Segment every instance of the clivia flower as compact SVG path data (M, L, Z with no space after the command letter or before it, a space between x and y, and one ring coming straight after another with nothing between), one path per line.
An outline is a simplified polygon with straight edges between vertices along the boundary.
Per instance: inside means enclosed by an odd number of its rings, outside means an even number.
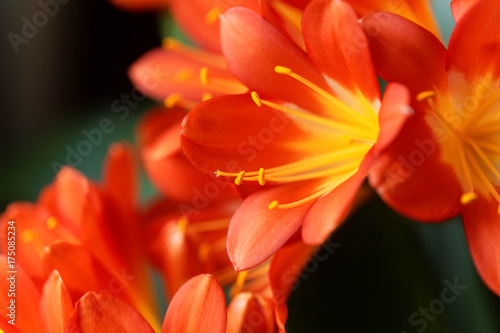
M226 303L223 290L215 278L209 274L198 275L192 278L181 287L172 300L165 316L162 331L187 333L204 332L216 333L258 332L266 333L285 332L285 324L287 317L287 311L286 302L294 285L299 277L303 268L315 250L315 246L310 246L300 242L296 242L281 249L267 262L249 271L240 272L237 280L229 291L230 302L226 310Z
M377 26L379 34L372 37L370 43L376 67L384 80L396 81L407 85L411 91L413 107L416 113L406 124L393 144L388 147L375 162L370 178L370 182L386 202L397 211L416 220L432 222L442 221L461 214L465 232L474 263L487 286L500 296L500 271L497 266L500 255L500 132L498 111L500 106L500 37L498 26L500 18L500 7L497 1L491 0L465 1L453 0L452 7L457 23L449 42L448 50L429 32L402 18L389 15L390 24L385 24L387 17L382 21L379 14L368 15L363 21L364 27Z
M260 264L277 250L302 227L302 237L306 243L321 244L343 219L348 212L374 158L390 143L410 114L408 92L402 85L390 84L381 103L380 90L372 64L365 35L352 8L342 0L314 1L305 9L302 25L307 54L253 11L242 8L228 10L221 18L221 34L223 53L230 71L250 89L251 94L223 96L206 101L192 110L184 120L181 141L184 152L193 164L206 173L213 173L239 184L252 184L263 187L246 198L233 217L228 232L228 249L230 257L237 270L245 270Z
M103 184L90 181L77 171L69 167L62 168L57 175L55 181L44 189L36 203L17 202L11 203L0 217L2 265L8 261L4 256L9 254L7 238L11 227L15 224L16 242L15 259L19 291L16 297L20 308L17 327L20 332L63 332L51 325L64 328L67 323L68 315L78 308L77 302L90 292L110 294L113 300L118 299L119 304L126 303L141 320L155 327L159 326L149 281L142 259L138 234L139 229L138 210L135 202L136 196L135 169L130 145L116 143L110 148L104 170L104 180ZM1 294L0 303L9 302L6 292ZM39 307L47 297L48 305L53 303L63 308L47 305ZM5 275L10 270L2 269L2 283L6 282ZM8 320L3 312L1 317Z

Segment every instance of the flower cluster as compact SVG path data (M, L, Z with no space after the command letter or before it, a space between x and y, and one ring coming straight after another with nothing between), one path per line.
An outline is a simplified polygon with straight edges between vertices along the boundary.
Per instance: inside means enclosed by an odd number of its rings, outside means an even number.
M486 286L500 296L500 118L496 112L500 107L500 6L496 0L454 0L450 3L456 25L446 48L427 0L251 0L229 1L181 0L112 0L115 5L134 10L170 10L179 25L196 47L168 37L160 48L149 51L130 66L129 78L143 94L162 103L143 117L137 128L137 148L118 142L110 148L101 183L94 183L72 168L64 167L35 203L12 203L1 216L1 265L7 263L9 221L15 221L20 241L17 253L19 303L23 302L15 332L284 332L287 315L286 303L302 268L354 208L363 203L363 190L370 186L394 211L421 222L440 222L461 215L473 261ZM162 196L145 208L137 205L135 151L147 175ZM170 305L166 314L158 314L151 278L152 267L161 276ZM148 84L152 70L159 74L155 85ZM8 296L1 294L1 305L8 306ZM382 93L379 77L387 83ZM10 319L2 314L0 322L5 323Z

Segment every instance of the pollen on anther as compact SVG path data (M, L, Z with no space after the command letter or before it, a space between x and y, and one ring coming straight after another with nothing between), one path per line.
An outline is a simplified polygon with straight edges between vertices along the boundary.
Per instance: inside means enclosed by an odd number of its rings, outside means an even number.
M263 104L258 94L256 93L258 92L253 91L251 94L251 96L255 104L259 107L261 107Z
M236 185L240 185L242 182L242 180L245 174L245 171L241 171L241 173L240 171L237 177L236 176L235 183Z
M266 184L265 175L265 170L264 168L260 168L259 170L258 177L258 181L261 186L264 186Z
M463 194L460 199L461 203L465 205L477 199L477 194L473 192L470 192Z
M416 97L417 101L422 101L436 96L436 93L433 91L426 91L419 93Z
M268 207L271 211L272 210L278 207L279 204L278 201L274 200L276 201L271 202Z
M175 106L180 102L182 101L182 96L178 93L174 93L167 97L164 102L164 106L167 108L171 108Z
M207 86L209 84L208 75L208 68L204 66L204 67L201 68L199 76L201 81L202 85Z
M293 73L293 71L289 68L282 66L276 66L275 68L275 72L279 74L284 74L289 75Z

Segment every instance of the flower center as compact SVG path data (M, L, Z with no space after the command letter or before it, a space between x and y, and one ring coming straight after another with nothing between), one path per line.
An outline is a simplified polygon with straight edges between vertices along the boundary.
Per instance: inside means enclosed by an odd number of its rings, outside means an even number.
M477 192L485 192L490 194L499 204L498 212L500 215L500 196L494 184L500 182L500 172L495 164L500 158L500 147L498 144L499 119L490 119L489 114L493 105L500 101L500 90L497 90L464 119L453 125L439 110L433 99L436 95L433 91L421 92L416 99L420 101L427 101L436 117L456 144L457 152L456 157L459 162L463 184L463 193L460 200L464 205L474 201L478 197ZM486 122L484 118L489 118Z
M313 91L326 101L329 106L328 111L332 113L332 117L324 117L293 106L284 105L260 98L256 92L251 92L251 98L258 107L266 106L289 116L297 121L315 125L325 128L331 135L331 139L324 152L289 163L270 168L260 168L254 171L247 171L243 170L237 173L225 172L217 169L216 176L234 177L235 184L239 185L244 181L256 181L263 187L267 182L284 183L325 178L321 185L316 188L314 193L294 202L282 204L275 200L269 204L269 209L283 209L295 207L318 198L326 194L350 177L357 171L362 160L375 142L379 131L378 122L373 123L373 114L377 113L366 100L361 103L369 108L362 114L330 93L321 88L305 78L295 73L291 69L277 65L274 70L280 74L286 75L298 81Z

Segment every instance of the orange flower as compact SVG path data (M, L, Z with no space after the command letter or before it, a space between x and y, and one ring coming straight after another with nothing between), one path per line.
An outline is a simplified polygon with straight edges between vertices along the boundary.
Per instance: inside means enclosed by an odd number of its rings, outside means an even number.
M379 14L373 14L363 20L363 26L378 25L380 34L373 37L370 44L378 70L385 80L403 82L410 88L415 115L405 126L396 140L379 158L369 180L385 201L400 213L422 221L441 221L455 216L461 213L465 231L474 262L485 283L500 296L500 271L497 266L500 253L500 180L499 163L500 159L498 109L500 105L500 61L496 55L500 52L500 36L497 24L500 19L500 8L496 0L479 0L475 2L454 0L452 4L458 21L450 40L448 50L429 32L400 17L390 16L391 24L384 24Z
M122 144L115 144L110 148L104 173L105 183L99 184L90 181L73 168L65 167L59 172L54 182L43 190L37 203L12 203L0 217L1 229L1 253L9 254L7 238L14 224L17 238L16 256L16 264L24 268L18 273L18 278L28 282L39 294L47 283L55 283L46 281L54 271L58 272L72 300L76 301L90 291L110 293L133 306L154 326L158 325L148 278L144 269L139 249L138 228L138 214L135 204L135 170L130 146Z
M182 286L174 297L168 309L163 325L163 332L224 332L233 333L249 331L258 332L285 332L285 325L287 314L286 302L292 289L304 266L311 256L315 247L296 242L278 251L272 260L252 270L239 273L238 278L228 294L231 300L226 312L226 304L224 294L216 279L209 275L199 275L189 280Z
M408 94L405 88L396 84L390 85L381 104L380 90L372 64L365 35L352 8L343 1L313 1L304 12L303 31L308 53L304 52L292 42L253 12L242 8L237 8L227 11L222 18L221 34L224 55L231 71L252 90L251 94L224 96L208 100L192 110L184 120L181 141L185 153L192 163L203 171L233 180L237 184L254 184L266 187L249 196L237 210L230 224L228 238L228 249L232 262L238 270L245 270L260 264L284 244L302 226L302 236L307 243L321 244L339 224L347 213L374 157L389 144L409 115ZM253 45L250 50L244 45Z

